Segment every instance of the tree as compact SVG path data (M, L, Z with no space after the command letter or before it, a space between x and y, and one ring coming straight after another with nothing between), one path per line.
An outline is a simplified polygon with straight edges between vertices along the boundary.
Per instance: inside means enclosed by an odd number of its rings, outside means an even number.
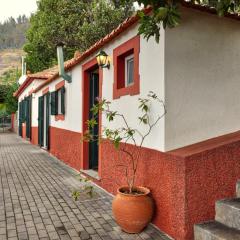
M6 112L10 114L10 113L14 113L16 112L18 108L18 104L17 100L13 95L14 93L18 88L19 87L17 83L12 83L14 84L7 85L7 91L5 95L5 102L6 108Z
M240 0L191 0L189 1L183 0L139 0L137 2L141 5L142 3L145 8L149 5L152 6L152 14L150 15L144 14L144 11L139 11L139 15L141 18L139 30L139 34L143 34L146 39L148 39L153 36L157 42L159 42L161 25L164 28L168 27L171 28L176 27L180 22L180 14L179 5L184 1L192 3L215 8L219 16L223 16L228 13L233 14L240 14Z
M122 21L133 13L133 0L129 1L125 0L53 0L38 0L38 9L35 15L32 16L30 20L30 27L27 33L27 42L23 49L27 52L26 62L29 70L32 72L40 71L50 67L57 62L56 55L56 47L57 43L62 42L65 44L65 58L68 59L72 58L75 51L78 50L83 51L117 27Z
M21 73L20 71L16 70L10 70L3 74L2 78L1 76L0 93L0 102L2 102L2 109L4 105L4 111L9 114L12 113L16 112L18 107L17 99L14 96L13 98L13 94L18 88L17 79L20 77Z
M24 15L20 15L16 20L12 17L9 18L9 19L2 23L0 23L0 49L15 48L22 48L22 47L25 42L25 34L27 29L29 25L28 22L28 18Z

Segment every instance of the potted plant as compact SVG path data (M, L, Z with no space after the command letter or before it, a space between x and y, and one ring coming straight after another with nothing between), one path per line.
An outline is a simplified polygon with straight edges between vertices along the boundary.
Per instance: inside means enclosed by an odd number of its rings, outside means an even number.
M125 232L132 233L137 233L142 231L148 224L151 220L153 215L153 202L150 196L150 190L145 187L136 185L138 165L140 157L141 159L142 148L147 137L150 135L154 128L166 113L166 109L164 104L155 93L149 92L146 98L139 98L138 103L139 101L138 108L141 114L138 117L139 124L144 125L144 131L140 131L136 128L130 126L124 114L111 110L111 102L104 99L97 102L91 110L93 114L93 118L87 121L88 130L84 133L83 140L88 142L97 141L101 144L104 141L110 141L118 152L122 154L126 154L130 162L120 166L124 168L124 174L126 181L126 185L118 188L117 193L112 203L113 213L117 223ZM93 133L93 129L98 123L98 115L100 111L106 118L109 123L114 122L116 119L121 120L122 126L113 129L107 126L102 126L102 132L101 136L95 136ZM161 110L155 118L151 112L152 106L157 104L158 108L157 109ZM134 148L129 148L128 144L134 145Z

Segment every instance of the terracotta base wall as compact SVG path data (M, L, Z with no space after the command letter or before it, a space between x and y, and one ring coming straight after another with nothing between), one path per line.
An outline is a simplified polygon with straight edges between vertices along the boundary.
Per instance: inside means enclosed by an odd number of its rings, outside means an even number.
M236 196L236 185L237 181L240 177L240 132L235 132L237 133L230 134L184 148L172 152L172 154L177 155L185 160L185 177L186 181L185 188L185 227L186 239L193 239L193 224L212 219L215 217L215 204L216 200L234 197Z
M22 125L22 138L26 139L26 125L24 122Z
M70 166L78 170L80 170L81 155L81 134L79 133L74 132L66 130L53 127L50 127L50 153L57 157L59 159L63 161Z
M193 240L193 225L200 222L214 219L215 211L214 205L216 200L235 196L235 188L237 180L240 176L240 133L233 133L225 136L210 140L170 152L164 153L149 149L142 149L142 157L139 163L138 175L139 179L137 184L149 187L151 191L156 204L156 214L153 221L159 228L177 240ZM115 166L128 162L128 158L122 154L120 159L118 154L110 143L104 143L101 147L101 175L102 179L100 185L110 192L115 193L118 186L126 184L123 174L123 170ZM130 149L134 146L128 146Z
M32 127L31 130L31 143L35 145L38 145L38 127Z

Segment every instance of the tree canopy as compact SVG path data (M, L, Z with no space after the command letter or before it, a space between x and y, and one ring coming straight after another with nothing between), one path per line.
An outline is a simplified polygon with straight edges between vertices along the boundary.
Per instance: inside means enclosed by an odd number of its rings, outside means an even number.
M50 67L56 63L56 47L57 43L62 42L65 44L65 58L68 59L72 58L75 51L78 50L83 51L117 27L121 22L133 13L133 0L61 0L41 0L37 1L38 7L37 13L30 18L30 27L27 33L27 42L23 49L28 53L26 58L28 69L32 72L40 71Z
M17 111L18 103L17 105L17 100L14 96L13 98L13 94L17 89L18 88L17 79L20 77L21 73L20 71L11 69L7 72L1 77L0 92L0 101L1 107L0 112L3 111L10 114Z

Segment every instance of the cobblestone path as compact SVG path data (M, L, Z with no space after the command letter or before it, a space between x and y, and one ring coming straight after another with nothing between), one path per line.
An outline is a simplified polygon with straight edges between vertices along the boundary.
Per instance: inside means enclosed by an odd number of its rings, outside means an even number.
M76 172L37 147L32 145L11 133L0 133L0 240L8 239L11 240L19 239L23 240L28 239L36 240L41 239L80 239L84 240L88 239L97 240L126 239L141 240L164 240L169 239L154 228L150 226L142 233L138 235L127 234L121 231L113 219L111 211L111 196L95 186L96 196L91 199L83 196L79 201L75 202L71 196L71 192L80 187L80 183L76 178Z

